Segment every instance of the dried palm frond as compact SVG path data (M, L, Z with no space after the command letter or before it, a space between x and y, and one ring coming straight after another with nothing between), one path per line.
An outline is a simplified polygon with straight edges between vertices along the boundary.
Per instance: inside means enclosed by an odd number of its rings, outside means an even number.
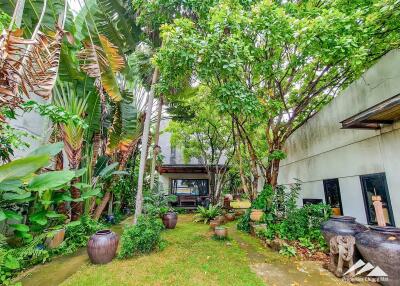
M83 42L84 48L78 54L78 59L82 61L81 68L89 77L96 78L101 83L99 92L103 88L115 103L123 99L117 82L115 74L124 68L124 59L119 53L117 47L113 44L103 35L99 35L100 46L94 44L90 39Z
M54 36L46 35L38 31L35 40L29 40L22 38L22 30L8 31L5 29L0 37L0 107L5 106L13 108L18 107L23 101L22 94L29 98L32 93L45 98L50 95L56 81L60 59L61 47L64 31L57 25Z
M63 29L56 25L56 31L53 36L42 34L44 33L39 32L36 37L37 43L33 48L31 53L32 63L31 69L33 70L32 79L33 92L38 95L45 98L49 97L54 86L57 78L60 59L62 40L65 33L64 33Z
M22 38L22 30L18 29L14 31L4 30L3 31L0 37L0 107L7 106L13 108L17 107L24 101L19 91L20 87L26 96L29 96L29 91L33 88L26 68L23 64L25 56L29 59L28 46L36 44L36 41Z

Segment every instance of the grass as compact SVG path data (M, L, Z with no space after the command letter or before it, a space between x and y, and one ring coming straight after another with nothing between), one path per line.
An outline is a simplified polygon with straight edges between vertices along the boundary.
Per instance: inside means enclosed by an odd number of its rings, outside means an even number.
M126 260L116 260L106 265L86 265L62 284L64 286L70 285L78 286L105 285L103 286L126 285L218 285L251 286L264 285L261 279L250 270L248 257L245 250L241 249L235 240L221 241L213 240L208 225L192 222L190 215L180 215L177 228L163 232L163 237L168 242L164 250L148 255Z

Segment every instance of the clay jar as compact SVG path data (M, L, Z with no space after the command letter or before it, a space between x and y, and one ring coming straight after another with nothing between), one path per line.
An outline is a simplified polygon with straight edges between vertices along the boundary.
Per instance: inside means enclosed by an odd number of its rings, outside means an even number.
M225 219L228 221L234 221L235 219L235 214L233 213L226 213L225 215Z
M178 220L177 213L168 211L170 212L165 213L162 217L162 221L166 229L173 229L176 227L177 221Z
M381 280L380 284L391 286L400 285L400 228L390 227L389 226L385 227L371 226L370 229L364 232L356 234L356 247L363 257L363 258L369 262L375 267L379 266L388 276L387 281Z
M102 230L97 232L91 236L88 242L87 249L88 254L91 262L95 264L105 264L111 261L115 256L117 250L119 239L118 235L110 230Z
M356 234L367 230L367 227L357 222L354 217L348 216L332 216L329 220L323 223L321 227L321 230L327 244L329 245L331 237L339 235L344 236L355 236Z
M228 234L228 231L226 227L222 226L216 226L214 230L214 234L219 238L226 238Z
M210 228L212 229L216 229L214 228L220 225L220 222L216 220L211 220L209 226L210 224Z

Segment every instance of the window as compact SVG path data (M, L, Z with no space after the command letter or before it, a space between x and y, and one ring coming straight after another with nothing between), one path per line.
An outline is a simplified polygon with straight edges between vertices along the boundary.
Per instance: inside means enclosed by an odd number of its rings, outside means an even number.
M175 179L171 180L171 193L179 196L180 195L208 196L209 192L208 184L208 180L206 179Z
M394 226L393 214L388 191L385 174L383 173L379 173L377 174L373 174L360 176L361 183L363 192L364 201L366 212L368 224L377 224L376 219L375 210L373 205L372 196L378 195L381 196L381 200L383 205L383 210L387 226L388 225Z
M305 198L304 200L303 198L303 207L304 205L317 204L322 203L322 199L309 199Z
M339 181L336 177L336 179L328 179L323 181L324 186L325 200L327 204L331 206L334 215L343 215L342 203L341 199L339 183Z

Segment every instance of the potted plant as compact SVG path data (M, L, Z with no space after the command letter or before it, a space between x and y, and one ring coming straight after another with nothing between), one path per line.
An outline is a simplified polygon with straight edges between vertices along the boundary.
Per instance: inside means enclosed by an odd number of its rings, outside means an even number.
M170 209L162 214L162 221L166 229L174 229L176 226L178 218L177 214L172 207Z
M216 220L211 220L209 226L210 224L210 228L214 230L215 228L216 227L220 225L220 222Z
M235 219L235 213L231 210L225 214L225 219L228 221L234 221Z
M228 229L224 226L216 226L214 230L214 233L216 237L220 239L224 239L227 238L228 233Z
M254 222L260 222L264 214L264 211L269 208L272 202L272 196L273 192L271 186L268 185L264 187L264 188L253 202L252 201L250 219Z
M219 206L217 206L209 205L208 208L206 208L202 206L198 206L196 213L194 217L194 221L197 222L204 222L205 224L216 218L221 215L221 210Z

